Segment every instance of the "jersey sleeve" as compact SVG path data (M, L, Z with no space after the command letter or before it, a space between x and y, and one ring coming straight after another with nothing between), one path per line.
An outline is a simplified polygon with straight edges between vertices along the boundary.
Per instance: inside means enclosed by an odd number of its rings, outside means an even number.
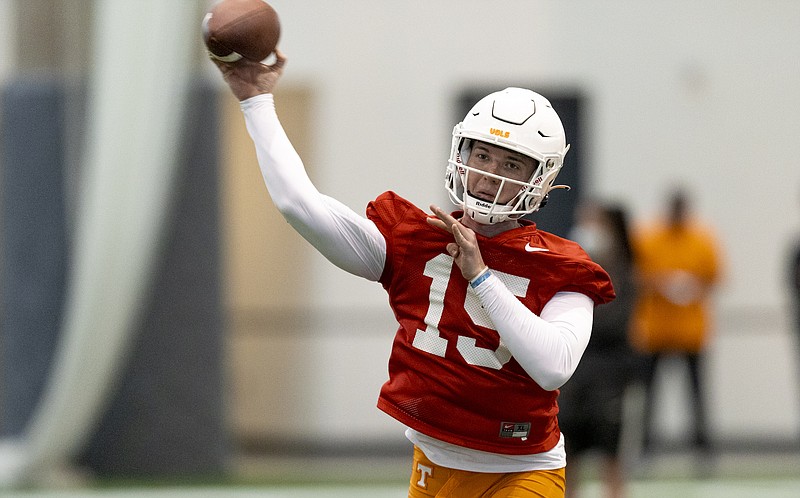
M401 225L405 217L410 210L418 209L409 202L393 192L389 191L382 194L373 201L368 204L366 213L368 219L373 222L384 238L386 245L385 253L391 254L396 246L395 241L398 234L397 228ZM391 258L386 258L382 274L379 281L385 285L391 277L393 270L392 262Z
M569 281L570 283L561 290L565 291L582 293L590 297L596 306L607 303L611 301L615 298L615 292L610 278L606 272L600 266L593 262L589 261L585 262L572 263L563 266L562 270L570 274Z
M387 191L379 196L367 205L367 216L378 228L385 236L390 236L393 229L402 222L407 212L415 207L411 203L391 191Z

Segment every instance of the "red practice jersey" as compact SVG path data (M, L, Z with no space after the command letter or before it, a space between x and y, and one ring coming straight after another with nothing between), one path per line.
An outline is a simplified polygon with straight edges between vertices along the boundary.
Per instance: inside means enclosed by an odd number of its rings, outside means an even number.
M552 449L559 440L557 391L546 391L535 382L514 359L502 343L488 315L446 249L446 244L453 241L451 234L427 224L427 214L393 192L386 192L368 205L367 215L377 226L387 241L387 258L380 282L387 291L392 309L399 324L389 362L389 379L381 389L378 407L407 426L437 439L476 450L505 454L535 454ZM522 220L523 226L490 238L476 235L484 261L529 310L539 315L547 302L560 290L587 294L597 305L610 301L615 296L609 277L576 243L537 229L533 223Z

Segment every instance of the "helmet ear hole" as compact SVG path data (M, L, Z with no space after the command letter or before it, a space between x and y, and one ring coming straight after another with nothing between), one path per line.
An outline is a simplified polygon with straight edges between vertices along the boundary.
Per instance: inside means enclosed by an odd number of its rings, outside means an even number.
M539 209L543 208L548 202L549 200L549 194L546 194L542 199L539 205Z

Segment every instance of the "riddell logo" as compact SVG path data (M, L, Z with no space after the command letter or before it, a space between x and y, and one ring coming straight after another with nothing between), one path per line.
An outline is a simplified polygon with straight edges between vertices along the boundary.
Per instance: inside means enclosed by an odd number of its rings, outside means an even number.
M510 132L501 130L500 129L490 128L490 134L498 136L502 138L507 138L510 136Z

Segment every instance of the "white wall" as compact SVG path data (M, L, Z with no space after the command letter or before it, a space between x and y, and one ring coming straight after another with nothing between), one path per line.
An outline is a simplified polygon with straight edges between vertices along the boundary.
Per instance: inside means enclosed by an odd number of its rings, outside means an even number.
M729 409L741 403L739 385L751 390L749 403L767 402L775 392L791 396L796 392L794 370L763 368L759 362L790 367L794 364L784 313L784 250L798 226L800 203L800 141L793 136L800 128L800 69L800 2L747 0L734 3L719 1L543 1L413 0L402 2L272 0L283 22L282 50L289 56L284 81L314 84L319 90L315 156L306 159L318 173L313 180L325 191L359 211L380 192L391 188L422 206L446 202L442 182L458 91L473 86L531 83L538 88L579 90L588 98L586 160L591 169L589 192L626 201L637 220L657 213L668 185L680 180L698 195L698 209L717 229L726 255L727 278L719 294L720 324L737 324L743 316L753 328L743 332L769 339L745 341L757 361L740 363L742 331L718 330L710 375L715 391L713 417L726 432L736 435L773 426L782 436L800 424L796 403L776 412L759 413L760 423ZM317 257L310 301L316 309L322 336L311 369L319 387L314 389L327 437L347 437L360 430L392 437L398 428L374 408L394 327L381 287L344 274ZM364 315L360 324L346 318Z
M319 164L319 183L329 192L359 209L379 192L392 187L420 204L443 200L440 179L448 151L454 101L459 90L469 86L527 82L548 89L563 87L582 90L590 106L587 161L593 170L593 192L627 200L638 217L651 214L659 207L665 187L675 180L687 182L699 197L699 208L719 230L730 261L729 279L720 301L726 305L773 306L782 299L780 258L783 241L796 229L800 207L800 142L792 136L800 127L799 71L793 62L800 53L800 4L792 1L761 2L676 1L647 4L635 1L421 1L393 3L346 0L338 2L273 0L285 29L280 47L289 55L286 81L309 81L322 88L317 129L319 157L309 158ZM361 303L363 294L338 293L344 303Z
M698 196L700 212L716 225L727 257L727 279L719 294L720 325L712 351L713 416L724 436L755 434L771 429L780 438L800 427L792 345L785 316L783 263L786 244L799 229L800 189L800 142L793 135L800 127L800 69L800 3L793 0L697 0L650 2L635 0L538 0L409 0L401 2L358 0L271 0L283 23L281 47L289 58L284 81L316 87L315 157L308 157L318 187L359 211L381 191L392 189L422 206L447 203L442 184L457 96L464 88L528 83L538 88L580 90L587 98L585 158L592 171L587 193L616 197L628 203L638 220L656 212L665 188L676 180L687 183ZM310 346L306 390L293 394L314 399L309 437L403 439L397 424L374 408L377 391L386 374L386 362L395 326L381 286L346 275L318 257L313 260L315 279L309 283L309 305L320 332ZM0 0L0 82L13 68L13 0Z

